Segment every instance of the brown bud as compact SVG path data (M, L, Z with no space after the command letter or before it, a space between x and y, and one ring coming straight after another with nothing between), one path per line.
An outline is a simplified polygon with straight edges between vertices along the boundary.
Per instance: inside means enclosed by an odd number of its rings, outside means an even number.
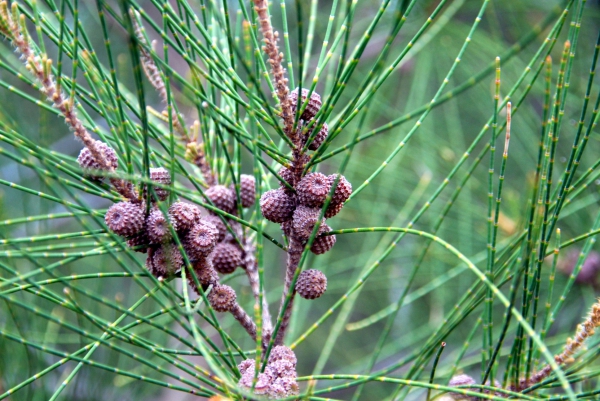
M120 202L111 206L106 213L105 217L105 221L110 230L119 235L128 237L137 234L144 228L145 220L144 216L145 208L143 204L128 202Z
M127 245L135 251L142 253L147 253L147 249L150 242L146 231L142 230L137 234L131 237L127 241Z
M320 297L326 291L327 285L327 278L321 271L314 269L309 269L301 272L296 283L295 289L300 296L306 299L315 299Z
M235 193L229 188L225 186L221 185L215 185L206 190L205 194L217 208L227 213L233 213L234 209L235 209L236 197Z
M319 208L323 205L328 194L331 188L331 183L328 177L321 173L309 173L302 178L296 187L297 199L300 204L308 207Z
M236 293L230 286L217 284L213 287L208 296L208 300L211 306L215 311L220 312L226 312L232 309L236 302Z
M221 242L216 245L211 255L214 268L221 274L229 274L234 272L236 268L242 264L242 252L238 246L230 243Z
M277 223L281 223L290 220L294 212L295 204L294 198L281 189L266 191L260 199L260 205L263 216L268 220Z
M177 231L183 232L188 230L192 228L195 223L199 221L201 216L201 212L199 208L195 205L187 203L181 202L175 202L169 207L169 211L170 219L176 227Z

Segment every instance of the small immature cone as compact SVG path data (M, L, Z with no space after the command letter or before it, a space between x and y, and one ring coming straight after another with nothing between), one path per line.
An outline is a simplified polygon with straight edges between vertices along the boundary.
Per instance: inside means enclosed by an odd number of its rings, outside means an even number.
M463 386L476 384L476 381L471 377L462 373L461 375L457 375L452 377L448 385L451 387ZM457 400L470 401L476 399L473 397L457 393L448 393L452 400Z
M234 272L237 267L241 265L242 261L242 252L240 248L233 244L221 242L216 245L211 255L214 268L221 274L229 274Z
M223 211L230 214L234 212L236 201L236 196L234 192L229 188L225 186L221 185L216 185L211 187L205 192L206 196L210 199L214 206Z
M200 221L194 225L187 235L184 242L184 246L189 257L193 259L198 259L207 255L212 251L216 244L218 236L218 232L214 225L204 221Z
M320 297L326 291L327 285L327 278L321 271L314 269L309 269L301 272L296 283L296 292L302 297L306 299L315 299Z
M319 217L321 210L317 208L312 208L301 205L296 208L293 214L293 221L292 225L294 234L300 241L305 242L309 239L316 224L319 219ZM322 221L318 234L321 232L324 226L324 221Z
M288 168L284 167L283 167L278 171L278 175L289 184L293 187L293 173ZM280 188L288 190L284 183L280 182Z
M251 175L243 174L240 177L240 193L241 203L243 208L248 208L255 204L255 200L256 193L255 182L255 177Z
M263 194L260 200L260 206L263 216L268 220L277 223L282 223L291 219L295 208L295 202L293 197L287 194L282 188L268 191Z
M319 94L313 91L310 97L310 99L301 117L305 121L311 120L317 113L320 109L322 104L321 98ZM309 92L309 89L302 88L301 93L301 100L298 100L299 94L299 88L295 88L290 94L290 98L292 105L294 113L306 100Z
M273 348L269 356L269 364L279 360L286 360L290 362L295 367L297 363L297 358L293 350L283 345L278 345Z
M96 176L92 173L96 170L111 172L106 165L99 164L94 158L90 150L85 146L81 151L77 159L77 161L82 169L86 170L91 178L101 181L103 177L101 176ZM115 150L102 141L96 140L95 142L98 149L102 151L106 160L108 165L115 171L118 167L118 159Z
M127 237L132 236L140 232L144 228L145 222L145 209L143 204L128 202L118 202L110 207L106 213L105 217L105 221L109 229L116 234Z
M208 300L211 306L215 311L220 312L226 312L231 310L236 303L236 293L230 286L217 284L213 287L208 296Z
M159 244L170 241L172 237L170 229L171 222L165 216L161 210L157 208L153 208L150 213L146 221L146 229L147 235L149 239L152 244ZM176 231L176 224L173 224L173 227Z
M218 232L218 235L217 242L219 242L223 241L225 237L228 232L226 225L223 222L219 216L213 215L209 215L204 217L203 216L203 221L207 222L213 225L214 225Z
M174 274L181 269L184 263L183 257L176 244L168 243L155 248L152 257L152 263L155 269L157 269L166 272L166 275L170 275Z
M321 146L328 136L329 132L328 124L326 123L325 122L314 139L309 145L308 148L310 150L316 150ZM309 131L306 136L306 140L308 140L312 134L312 131Z
M162 167L157 168L150 168L150 178L152 181L162 185L167 186L171 184L171 177L169 171ZM154 192L155 192L157 197L162 201L166 200L170 192L166 189L157 187L153 187ZM153 202L157 199L152 199Z
M213 267L209 259L205 258L201 258L194 261L192 265L202 289L205 290L211 285L215 286L218 284L219 278L217 273ZM198 295L200 293L196 285L191 273L188 273L188 281L190 285Z
M316 237L310 249L313 253L318 255L323 254L327 252L332 249L336 242L336 235L322 235L322 234ZM318 231L325 233L331 231L331 228L327 225L323 223L322 230Z
M329 178L323 174L318 172L308 174L301 179L296 186L297 198L300 204L308 207L317 208L322 207L331 188L331 183Z
M170 219L176 227L177 231L183 232L188 230L192 228L195 223L199 221L201 216L201 212L199 208L195 205L187 203L181 202L174 202L169 208Z

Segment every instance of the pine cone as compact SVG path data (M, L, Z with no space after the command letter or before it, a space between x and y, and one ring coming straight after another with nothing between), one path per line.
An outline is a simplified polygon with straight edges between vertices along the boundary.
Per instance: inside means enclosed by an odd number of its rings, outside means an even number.
M326 291L327 285L327 278L321 271L314 269L309 269L301 272L296 283L295 289L302 298L309 299L315 299L320 297Z
M313 141L309 144L308 149L311 150L315 151L316 150L321 146L328 136L329 132L328 124L324 123L319 132L315 137ZM312 134L312 130L307 133L305 140L306 141L309 139Z
M220 185L216 185L209 188L205 193L207 197L211 200L215 207L227 213L233 213L235 208L236 200L236 196L234 192L226 186Z
M193 265L194 271L203 290L206 290L210 285L214 286L218 284L219 278L217 273L214 269L210 261L206 258L202 258L194 261ZM188 273L188 281L190 285L198 295L200 293L191 274L192 273Z
M321 212L321 210L317 208L312 208L301 205L296 208L293 214L293 222L292 220L293 233L296 238L302 242L306 242L310 237ZM320 234L324 228L324 220L322 220L321 225L316 235Z
M131 248L136 252L147 253L150 242L146 231L142 230L141 232L131 237L127 241L127 245Z
M314 241L310 249L313 253L318 255L323 254L327 252L335 245L336 241L336 235L326 235L320 234ZM322 225L323 230L318 230L323 233L327 233L332 230L328 225L324 224Z
M101 176L96 176L93 174L93 170L103 170L108 171L99 164L93 157L90 151L86 146L80 152L77 161L81 168L86 171L86 176L97 181L100 181L104 178ZM118 159L115 150L102 141L95 141L97 148L101 150L112 169L115 170L118 168Z
M174 227L176 227L177 231L184 232L192 228L194 224L200 220L201 216L201 212L199 208L195 205L187 203L181 202L175 202L169 207L169 211L170 219L173 223Z
M217 284L213 287L208 296L208 300L211 306L215 311L220 312L226 312L232 309L236 302L236 293L230 286Z
M301 117L303 120L307 121L313 118L317 113L320 109L322 104L320 95L313 91L310 97L310 99ZM309 92L309 89L302 88L301 101L298 101L299 88L295 88L289 95L293 108L294 115L296 113L296 109L301 106L305 102Z
M159 208L153 208L150 213L146 221L146 227L147 235L149 239L152 244L159 244L170 241L172 237L170 229L170 221L165 216ZM173 224L173 228L176 230L177 228L176 224Z
M154 255L159 247L160 246L152 246L148 248L148 256L145 263L146 269L154 276L159 279L163 278L167 276L167 272L164 265L156 265L154 262Z
M240 196L243 209L244 208L248 208L255 204L255 200L256 193L255 182L255 177L251 175L243 174L240 177ZM235 193L235 188L231 190Z
M234 272L237 267L241 265L242 261L242 252L238 246L228 243L221 242L216 245L211 255L214 268L221 274L229 274Z
M332 199L331 204L342 204L347 201L352 193L352 186L343 175L341 175L337 185ZM339 174L333 174L328 176L331 185L332 187L338 175Z
M105 221L108 227L112 232L125 237L133 236L138 233L144 228L145 220L145 208L144 204L128 202L120 202L111 206L106 213L105 217Z
M339 213L342 209L345 203L335 204L332 201L328 206L324 216L325 218L329 218L333 217Z
M167 186L171 184L171 177L169 171L162 167L157 168L150 168L150 179L158 184ZM153 187L153 190L158 198L162 201L166 200L169 194L169 190L167 189L157 187ZM146 198L148 197L146 188L144 191L144 195ZM153 197L152 202L157 200Z
M291 219L294 212L295 206L294 198L281 189L266 191L260 199L260 205L263 216L268 220L277 223L281 223Z
M322 207L331 188L331 183L328 177L321 173L309 173L301 179L296 186L296 190L298 202L302 205L313 208L318 208Z
M196 223L186 236L184 244L188 256L193 259L197 259L208 255L216 245L218 236L218 231L213 224L203 221Z
M203 218L203 221L205 221L209 223L214 225L218 232L217 242L222 242L225 237L225 236L228 232L226 225L223 222L219 216L213 215L208 215Z
M174 274L181 269L184 264L183 257L176 244L172 243L168 243L154 248L154 251L152 255L152 264L156 270L164 271L166 276Z

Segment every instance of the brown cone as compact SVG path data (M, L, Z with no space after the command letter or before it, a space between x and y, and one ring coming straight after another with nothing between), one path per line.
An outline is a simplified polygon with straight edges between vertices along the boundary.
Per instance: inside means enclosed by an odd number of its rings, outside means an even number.
M236 302L236 293L230 286L217 284L213 287L208 296L208 300L213 309L218 312L226 312L232 309Z
M307 121L313 118L317 113L320 109L322 104L321 98L319 94L313 91L311 95L310 99L301 117L303 120ZM308 95L309 91L308 89L302 88L301 100L299 102L299 88L295 88L290 94L290 98L293 108L294 115L296 113L296 109L301 106L305 102Z
M335 245L336 241L336 235L323 235L321 234L315 239L310 249L314 254L322 254L328 252ZM326 233L332 230L328 225L324 224L322 225L323 230L318 230Z
M96 161L87 147L84 147L81 151L77 159L77 161L82 169L85 170L89 177L96 180L100 181L104 178L101 176L96 176L93 174L93 170L107 170L98 163ZM118 159L115 150L102 141L97 140L96 143L97 148L101 150L112 169L115 170L118 168Z
M233 244L221 242L216 245L211 255L211 257L215 270L222 274L229 274L234 272L237 267L241 265L242 261L242 252L239 247Z
M195 205L189 203L179 202L174 202L169 208L170 219L176 227L177 231L184 232L192 228L195 223L199 221L201 216L201 212L199 208Z
M221 185L215 185L206 190L205 194L212 202L217 208L227 213L233 213L234 209L235 209L236 197L235 193L229 188L225 186Z
M260 199L260 206L263 216L268 220L277 223L281 223L291 219L295 208L294 198L286 193L283 189L276 189L265 192Z
M327 278L321 271L314 269L309 269L301 272L296 283L295 289L300 296L306 299L315 299L320 297L326 291L327 285Z
M132 236L140 232L144 228L145 220L144 216L145 208L144 204L128 202L120 202L111 206L106 213L105 217L105 221L109 229L116 234L127 237Z
M328 177L321 173L316 172L308 174L301 179L296 186L296 190L298 202L302 205L313 208L318 208L322 207L331 188L331 183Z

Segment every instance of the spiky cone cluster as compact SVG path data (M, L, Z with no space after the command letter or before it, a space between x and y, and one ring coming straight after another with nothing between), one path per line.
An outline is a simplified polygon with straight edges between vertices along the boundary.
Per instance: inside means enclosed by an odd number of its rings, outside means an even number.
M351 184L343 176L336 174L328 176L318 172L306 174L295 186L295 194L286 187L283 187L265 192L260 199L261 212L266 219L273 222L282 224L282 229L287 237L293 237L303 244L307 242L311 236L315 226L318 222L319 226L310 250L316 254L323 254L330 250L336 242L336 235L326 235L332 230L326 223L326 219L319 219L322 209L331 190L337 180L337 184L332 198L324 214L325 218L331 218L341 211L344 203L350 196L352 192ZM280 170L281 175L287 182L291 181L289 169Z
M254 394L259 395L265 395L271 399L279 399L299 394L299 388L296 379L296 356L290 348L283 346L277 346L272 349L265 371L258 374L257 381L254 387ZM241 374L242 375L237 385L247 390L251 390L255 374L256 361L252 359L243 360L238 366Z

